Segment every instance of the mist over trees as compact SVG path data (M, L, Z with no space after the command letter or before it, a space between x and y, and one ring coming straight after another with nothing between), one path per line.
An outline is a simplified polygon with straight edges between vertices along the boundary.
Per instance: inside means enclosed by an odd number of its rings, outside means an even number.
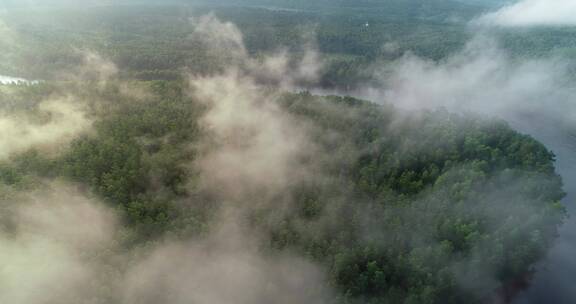
M242 187L260 192L237 192L243 189L227 189L227 182L233 182L232 187L244 184L236 180L217 180L225 184L206 184L204 170L224 170L224 174L235 174L231 168L202 167L204 155L197 148L211 131L203 128L201 121L207 107L186 95L181 83L158 81L136 84L148 90L146 97L136 99L122 95L116 85L108 85L101 91L95 91L88 84L73 88L93 104L94 130L74 140L65 152L53 156L38 148L14 155L0 166L3 193L17 188L28 191L46 179L63 179L80 184L120 214L125 233L120 239L123 250L132 251L142 246L152 246L168 236L177 239L200 239L220 221L220 212L229 208L230 199L242 198L234 208L240 208L242 226L258 234L256 246L272 258L289 252L318 265L328 276L325 284L336 291L331 301L344 302L479 303L502 284L526 274L545 253L555 236L557 227L564 217L564 209L558 202L563 196L560 179L554 172L552 154L530 137L518 134L503 122L450 114L442 111L425 113L396 120L400 113L391 106L380 106L350 98L313 96L307 93L282 95L272 101L300 125L306 125L314 148L308 158L294 160L305 166L304 176L278 184L247 175L251 182ZM58 85L43 84L32 86L8 86L16 91L11 97L37 99L65 88ZM227 199L223 191L234 191L234 196ZM12 198L9 194L3 203L10 207ZM256 165L263 160L243 159Z
M454 9L454 14L441 5L403 4L408 7L395 6L386 1L366 7L356 7L351 14L350 9L331 6L318 10L279 10L258 6L176 5L153 6L91 5L43 10L30 9L14 10L3 14L2 34L5 52L0 57L0 65L5 73L35 79L58 78L61 73L82 63L82 54L78 50L89 49L111 59L126 77L144 80L172 80L180 78L183 67L198 73L209 73L222 68L222 62L192 37L194 32L190 20L212 12L219 18L233 22L242 31L248 52L257 56L283 49L293 53L302 52L303 34L313 32L319 49L328 61L316 84L324 88L350 90L372 84L380 85L374 75L375 68L392 63L407 54L438 61L458 52L473 36L467 28L470 20L486 12L486 8L470 5L460 8L451 4L444 4ZM550 56L562 56L573 60L576 55L574 51L575 32L573 28L540 28L525 30L504 27L491 30L491 34L509 52L520 58L544 58Z
M447 109L408 110L394 105L395 100L373 102L351 97L311 93L305 88L350 90L379 84L380 76L372 68L388 62L409 64L408 52L426 58L418 61L422 79L441 71L444 64L460 67L454 57L470 36L457 17L481 15L486 6L444 0L428 7L421 1L360 1L356 15L336 8L327 13L251 7L111 6L97 0L92 8L72 7L2 12L0 46L7 51L0 58L3 71L41 81L0 85L0 249L0 302L29 304L116 303L212 304L217 303L484 303L510 298L509 288L530 275L552 246L566 215L562 180L554 168L555 155L533 137L514 130L506 121L471 113L455 113ZM558 49L536 43L541 39L551 39L571 53L573 29L548 29L530 36L500 28L495 34L515 57L536 59ZM447 104L454 95L422 86L430 103ZM406 101L411 89L398 86L396 98ZM395 71L399 84L406 74ZM320 0L315 5L334 5Z

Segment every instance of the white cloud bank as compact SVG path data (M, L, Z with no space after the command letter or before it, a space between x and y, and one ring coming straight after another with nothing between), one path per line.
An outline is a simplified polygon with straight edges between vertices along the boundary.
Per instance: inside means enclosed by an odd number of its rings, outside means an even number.
M523 0L514 4L505 7L495 12L485 15L478 20L480 24L490 25L509 26L521 27L522 26L576 26L576 0Z

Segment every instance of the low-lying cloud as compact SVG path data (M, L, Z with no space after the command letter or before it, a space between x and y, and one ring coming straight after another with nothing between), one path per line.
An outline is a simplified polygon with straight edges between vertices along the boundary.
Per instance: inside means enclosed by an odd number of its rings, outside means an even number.
M485 15L478 20L482 24L517 27L524 26L576 26L576 1L572 0L522 0L516 3L506 6L495 12Z
M499 46L497 39L489 34L478 34L459 52L441 61L436 61L420 58L409 54L392 64L380 69L381 86L362 90L359 95L375 101L384 101L392 103L399 107L412 110L444 108L457 112L471 112L494 116L514 121L520 117L536 113L549 117L555 117L567 123L575 121L573 100L576 95L576 86L570 83L570 64L562 58L558 57L537 58L533 59L517 58Z
M37 107L37 113L32 114L26 113L18 113L10 112L0 113L0 131L2 135L0 138L0 160L3 160L16 153L23 152L32 148L39 148L52 149L57 148L73 139L80 133L89 129L91 125L91 121L86 115L80 104L76 102L75 98L69 96L52 100L52 99L41 102Z
M297 303L310 303L316 304L327 303L329 293L326 287L324 275L320 268L301 258L285 254L265 255L260 251L255 232L244 227L234 220L239 217L234 216L225 218L207 239L185 242L163 244L127 272L126 287L123 293L123 303L132 304L162 303L179 304L193 303L204 304L226 303L253 304L278 303L282 304Z
M255 58L246 51L241 32L232 24L222 22L210 15L198 19L195 34L211 51L224 52L232 65L215 75L189 75L189 94L207 108L201 122L210 139L202 143L197 163L203 190L227 203L210 233L198 239L161 241L146 248L124 249L118 245L122 228L113 212L83 192L60 185L52 185L50 190L12 201L0 232L0 247L9 249L0 252L0 261L8 267L0 267L0 281L9 283L0 287L0 302L29 304L52 303L167 303L171 304L264 303L325 303L331 294L321 268L304 258L280 252L263 252L259 247L260 235L242 221L246 211L257 207L259 202L280 205L291 198L283 196L295 181L302 181L313 168L304 160L316 155L316 148L308 137L308 126L297 123L274 102L282 91L295 88L299 83L313 81L322 67L321 61L311 42L298 57L281 50L277 54ZM518 61L502 51L491 38L478 37L461 52L439 63L408 55L382 74L383 87L367 90L363 94L409 109L446 107L455 111L474 111L509 117L525 111L532 113L542 111L570 120L576 111L566 111L565 105L574 93L562 80L567 72L561 61L551 60ZM67 141L90 126L90 122L71 100L40 103L40 111L52 119L40 124L24 123L11 114L0 118L0 131L8 136L0 137L0 160L30 148ZM91 54L86 61L94 72L82 76L104 85L118 70ZM549 108L549 102L559 106L555 109Z
M261 202L280 205L289 199L285 194L292 183L305 174L307 169L301 160L314 150L306 136L306 128L295 123L274 101L281 93L278 88L286 89L298 82L315 78L320 65L313 48L294 58L284 51L257 59L247 54L241 33L234 25L222 22L210 15L198 19L194 36L205 42L209 50L226 52L231 66L214 75L189 75L190 95L207 107L201 125L209 134L200 145L201 153L196 163L201 175L202 191L226 203L205 235L191 239L159 240L142 248L126 248L122 246L125 230L117 214L100 202L74 187L48 182L47 189L31 193L24 197L10 197L1 202L4 214L0 222L0 246L7 249L0 253L0 283L0 302L29 304L116 303L193 303L204 304L231 303L326 303L331 295L323 269L305 258L283 252L261 250L263 235L245 222L245 216ZM83 67L61 78L67 79L73 90L66 98L38 102L35 116L23 112L20 117L11 111L0 117L0 131L6 136L0 137L0 160L31 148L51 146L59 147L90 127L91 122L81 105L100 108L96 101L80 102L74 93L85 84L93 85L96 90L106 89L117 73L116 66L94 54L86 53Z
M299 165L299 159L306 155L311 145L307 140L305 130L279 109L279 105L273 101L278 97L275 93L266 93L265 89L259 86L248 76L243 75L236 71L231 71L223 75L190 79L194 96L207 105L208 110L202 121L210 134L212 145L199 162L205 182L213 188L220 188L220 194L228 194L228 198L245 201L249 196L257 193L261 198L276 195L284 191L303 169Z
M0 228L0 303L38 304L115 303L164 303L177 304L192 303L205 304L228 303L325 303L329 294L324 284L324 275L319 268L303 259L285 254L265 254L261 251L254 233L228 217L208 235L199 239L187 241L166 241L144 248L121 248L123 229L114 211L74 187L60 183L49 183L42 189L2 202L2 220Z
M243 34L237 26L232 23L222 21L212 14L208 14L192 20L194 31L191 38L197 40L203 44L209 54L216 57L223 67L218 72L223 74L232 69L250 76L255 82L287 90L292 89L296 86L314 83L318 78L323 65L323 61L317 49L314 36L306 32L302 32L303 43L297 52L291 52L286 49L279 49L271 54L261 54L257 56L249 54L244 42Z
M526 133L542 141L560 158L558 162L567 168L558 167L565 181L574 179L571 167L574 153L574 141L573 134L576 127L576 85L573 72L574 61L558 55L534 57L530 58L519 56L500 46L499 37L485 27L473 26L471 30L477 31L463 49L439 61L431 60L408 54L391 64L379 68L380 85L359 91L356 95L373 101L390 103L402 108L412 110L429 110L444 108L451 112L480 114L486 117L495 117L504 119L521 132ZM479 20L486 25L518 26L557 25L576 25L576 1L532 1L528 0L505 8L498 12L483 17ZM573 295L571 286L561 283L569 281L568 273L573 274L574 267L569 271L548 272L543 268L537 274L537 282L552 281L554 288L540 288L534 295L548 297L551 292L559 299L570 299ZM562 261L570 260L574 250L573 240L569 236L561 237L560 244L551 251L554 259L546 262L552 264L554 268L570 267ZM575 223L570 219L563 230L573 230ZM524 214L520 211L507 210L504 214ZM521 303L532 303L530 299L523 299ZM465 279L463 283L468 284L469 280Z
M111 243L115 224L114 216L110 211L70 187L59 185L52 185L46 189L37 191L18 198L2 201L2 225L0 231L0 282L0 302L7 303L37 304L44 303L87 303L86 299L94 295L93 284L99 273L97 258L90 255L94 252L102 251Z
M312 46L307 45L302 56L294 58L284 51L258 58L251 57L246 50L241 32L234 24L222 22L211 14L200 18L196 24L196 33L206 44L210 52L226 52L225 58L231 58L232 62L225 70L215 75L189 75L190 94L208 108L201 120L203 127L208 131L210 140L203 155L197 164L201 168L204 186L215 190L222 199L236 202L249 201L252 205L259 201L269 201L272 197L282 195L288 187L301 180L309 169L301 160L313 154L314 148L308 137L306 127L298 123L280 108L276 100L284 90L293 89L296 83L315 80L321 65L321 60L316 60L317 53Z

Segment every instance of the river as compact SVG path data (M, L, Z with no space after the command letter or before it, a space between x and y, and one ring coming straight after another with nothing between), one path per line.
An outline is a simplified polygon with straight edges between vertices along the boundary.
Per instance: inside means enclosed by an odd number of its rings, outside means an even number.
M520 293L513 304L571 304L576 303L576 290L574 281L576 270L576 205L573 203L576 198L576 130L570 131L570 127L562 124L552 118L548 119L535 117L513 122L513 126L522 132L530 134L543 143L557 155L556 167L564 182L564 188L567 194L564 202L570 216L571 216L561 228L559 236L554 246L549 253L547 258L538 265L533 279L528 289Z

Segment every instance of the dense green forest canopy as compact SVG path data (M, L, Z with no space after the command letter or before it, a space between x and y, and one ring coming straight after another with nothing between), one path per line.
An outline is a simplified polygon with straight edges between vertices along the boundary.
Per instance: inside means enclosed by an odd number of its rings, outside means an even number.
M560 177L554 171L554 155L532 138L512 130L505 122L439 111L406 114L389 105L379 105L348 97L316 96L303 92L280 94L269 101L299 124L309 126L311 140L317 148L311 158L304 160L309 172L306 178L293 181L270 202L257 193L244 195L249 202L242 218L254 231L265 232L259 244L269 256L292 252L318 263L326 270L329 285L336 290L334 303L482 303L499 286L524 275L546 253L565 214L559 202L563 196ZM123 85L113 82L101 86L94 83L44 83L0 86L2 111L12 113L25 111L35 116L44 97L72 93L86 101L90 116L94 121L94 130L74 139L61 153L53 154L34 148L14 155L0 163L0 198L3 204L9 204L12 191L28 191L46 179L63 179L83 185L121 214L125 232L121 242L126 251L166 238L199 238L209 230L225 203L200 182L203 172L195 165L202 152L198 144L210 137L210 131L200 123L207 105L188 95L186 85L178 81L133 81ZM137 97L123 94L125 87L147 91Z
M364 6L354 1L354 9L307 0L314 5L321 5L322 9L285 10L267 6L242 4L235 5L182 4L151 6L144 5L75 7L37 9L25 8L3 12L4 23L2 33L5 52L0 57L0 71L6 74L37 79L57 78L61 71L81 63L80 50L92 50L112 59L128 77L146 80L172 80L180 77L183 65L197 73L206 73L218 68L221 60L212 54L206 52L202 44L194 39L192 21L197 17L211 12L222 19L233 22L241 29L249 52L255 55L286 49L297 53L311 42L317 47L327 62L318 84L324 87L345 89L368 84L374 80L374 68L394 61L408 53L424 58L440 61L462 48L471 37L467 24L471 19L487 10L486 6L448 1L388 1L366 1ZM538 58L542 56L559 56L576 59L576 32L573 27L531 29L502 29L492 30L502 47L516 57Z
M0 11L0 73L42 81L0 86L0 125L9 144L0 147L0 211L12 210L21 193L31 193L55 180L76 186L119 215L120 226L114 241L124 258L114 258L98 282L93 303L127 303L114 292L119 278L145 252L168 241L203 242L222 221L222 213L234 208L240 215L241 226L255 236L256 251L270 259L292 255L318 266L327 277L321 283L333 291L326 303L484 303L496 296L498 289L527 275L547 253L567 213L559 202L564 196L561 179L554 170L555 155L535 139L514 130L504 121L440 110L408 112L393 106L348 97L315 95L299 88L297 81L279 90L263 71L259 79L255 70L238 68L233 61L198 37L193 27L201 16L212 14L237 25L242 34L243 65L265 66L267 55L284 51L302 60L310 49L318 51L317 61L324 61L318 78L299 87L348 90L377 82L375 69L412 54L436 63L447 59L470 41L469 21L505 1L399 0L318 0L231 0L217 5L203 1L126 1L120 6L95 1L80 5L57 1L7 2L9 9ZM513 60L554 56L576 59L576 29L569 27L544 27L524 29L493 28L490 33ZM258 110L250 114L224 111L224 122L242 120L223 136L206 121L214 107L212 94L226 101ZM0 243L19 233L4 211L0 216ZM109 255L112 248L82 254L93 262ZM241 80L211 83L211 77L229 77L231 65ZM194 78L216 92L202 96L192 84ZM51 132L64 139L55 146L43 139ZM213 154L224 159L225 167L207 162ZM257 88L256 93L247 88L226 96L226 92L239 87ZM236 175L243 163L255 167ZM158 303L182 303L158 296ZM252 146L273 151L262 153ZM253 138L265 130L265 136ZM267 174L278 170L285 174Z

